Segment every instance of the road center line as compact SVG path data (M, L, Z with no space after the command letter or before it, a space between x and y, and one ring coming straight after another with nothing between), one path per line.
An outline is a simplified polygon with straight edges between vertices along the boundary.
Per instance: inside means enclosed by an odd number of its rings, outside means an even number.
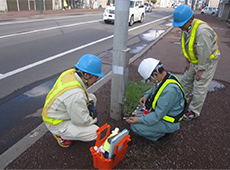
M19 24L26 23L35 22L50 21L61 20L65 20L71 18L87 17L91 14L86 14L82 15L80 14L76 14L78 15L71 16L67 16L65 15L57 17L48 18L38 19L26 20L20 21L16 21L6 22L0 23L0 27L2 25L8 25ZM101 14L95 14L97 13L93 14L94 16L97 15L103 15Z
M4 38L8 38L10 37L23 35L28 34L40 32L48 31L56 29L71 27L75 26L80 25L88 24L96 22L101 21L101 19L99 20L97 20L85 22L78 23L66 25L53 27L41 29L30 31L25 32L21 33L10 34L6 35L0 36L0 39Z
M16 74L29 69L42 64L55 59L59 58L63 56L71 53L84 48L88 47L97 43L99 43L114 37L114 35L110 35L110 36L94 41L89 43L72 49L58 54L36 62L23 67L17 69L4 74L0 74L0 80ZM159 21L162 20L166 19L172 16L173 15L170 15L163 18L158 19L151 22L149 22L145 24L132 28L128 30L129 32L134 30L145 26ZM95 22L97 22L96 20Z
M63 56L71 53L76 51L87 47L103 41L104 41L113 37L113 35L106 37L98 40L78 47L64 52L58 54L50 57L43 60L38 61L34 63L28 65L17 69L4 74L0 74L0 80L13 75L26 70L31 68L42 64L55 59L59 58Z

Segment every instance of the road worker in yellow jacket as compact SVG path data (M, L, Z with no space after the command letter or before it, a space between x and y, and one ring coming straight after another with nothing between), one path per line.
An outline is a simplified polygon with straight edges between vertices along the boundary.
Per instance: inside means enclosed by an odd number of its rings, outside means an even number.
M218 36L208 23L205 22L198 19L194 18L194 13L188 5L183 4L179 6L174 10L173 19L173 26L181 28L182 32L181 43L183 53L186 59L186 63L185 72L181 81L182 86L185 92L185 95L188 101L190 93L194 93L192 99L187 111L184 116L184 120L190 120L195 118L199 116L201 111L212 79L215 73L216 68L220 57L220 52L218 48Z
M138 71L142 77L146 80L148 80L155 85L141 97L139 101L140 105L145 106L150 112L146 115L138 117L129 117L126 121L131 124L131 128L133 132L150 140L158 144L162 145L169 141L172 136L172 133L180 129L180 122L183 117L186 105L186 101L184 95L184 93L179 80L176 76L172 74L167 72L163 67L163 65L160 61L153 58L147 58L142 61L138 67Z
M96 103L96 99L95 95L87 92L87 87L95 83L99 77L103 77L104 75L101 71L101 60L97 57L91 54L86 54L80 58L79 62L76 64L74 69L70 69L62 73L57 80L53 87L49 93L46 98L45 104L42 113L42 117L47 127L57 140L60 146L65 147L69 147L73 140L86 141L84 142L95 140L97 136L95 131L99 128L97 125L97 111L95 107Z

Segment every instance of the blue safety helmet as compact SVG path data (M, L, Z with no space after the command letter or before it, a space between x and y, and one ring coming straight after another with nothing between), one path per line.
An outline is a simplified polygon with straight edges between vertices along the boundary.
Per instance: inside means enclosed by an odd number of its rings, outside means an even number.
M182 27L185 23L189 21L189 19L193 16L194 12L192 10L188 5L183 4L179 6L174 10L173 17L173 26L176 27Z
M103 77L104 77L104 73L101 72L101 59L100 59L94 55L90 54L86 54L84 55L80 58L78 62L78 63L74 66L78 69L82 71L96 76Z

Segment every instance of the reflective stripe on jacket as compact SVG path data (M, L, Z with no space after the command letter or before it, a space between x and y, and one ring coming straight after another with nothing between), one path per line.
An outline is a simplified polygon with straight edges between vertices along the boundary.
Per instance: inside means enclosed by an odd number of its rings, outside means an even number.
M200 24L206 24L210 26L211 27L210 25L203 21L196 19L194 19L195 22L194 23L191 30L190 37L188 45L188 54L185 47L185 40L184 31L182 31L182 35L181 42L182 50L184 55L191 63L196 64L198 63L198 59L195 55L194 48L194 43L195 41L197 28L198 28ZM211 60L215 58L220 53L218 49L218 45L217 44L217 48L210 56L210 58ZM218 36L217 34L217 36L217 43L219 39Z
M155 111L156 104L157 106L157 101L159 97L164 89L168 84L173 83L177 84L181 90L183 94L184 97L184 92L183 88L182 88L179 80L176 76L172 75L170 78L166 79L158 90L156 94L152 103L152 107ZM182 120L183 118L184 109L183 112L182 112L176 116L171 116L167 114L163 117L163 121L164 120L171 123L176 123ZM185 101L185 108L186 106L186 99Z
M75 70L76 69L69 69L61 74L55 83L53 87L49 93L46 98L45 104L42 113L42 117L44 122L49 125L56 125L62 122L64 120L60 120L53 118L49 117L47 112L49 108L57 97L58 97L66 91L76 88L82 88L84 91L86 95L88 101L89 103L88 95L87 93L81 85L77 80L74 74Z

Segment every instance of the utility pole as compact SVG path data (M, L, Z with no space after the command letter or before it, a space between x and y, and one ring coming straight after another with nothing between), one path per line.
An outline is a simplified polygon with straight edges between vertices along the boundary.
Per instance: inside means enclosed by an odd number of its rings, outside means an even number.
M129 49L127 49L128 29L128 20L129 12L130 0L116 0L115 7L115 20L114 29L113 50L112 71L111 92L111 98L110 117L116 120L122 119L121 118L123 109L124 101L125 94L128 77L128 65L129 57L128 59Z

